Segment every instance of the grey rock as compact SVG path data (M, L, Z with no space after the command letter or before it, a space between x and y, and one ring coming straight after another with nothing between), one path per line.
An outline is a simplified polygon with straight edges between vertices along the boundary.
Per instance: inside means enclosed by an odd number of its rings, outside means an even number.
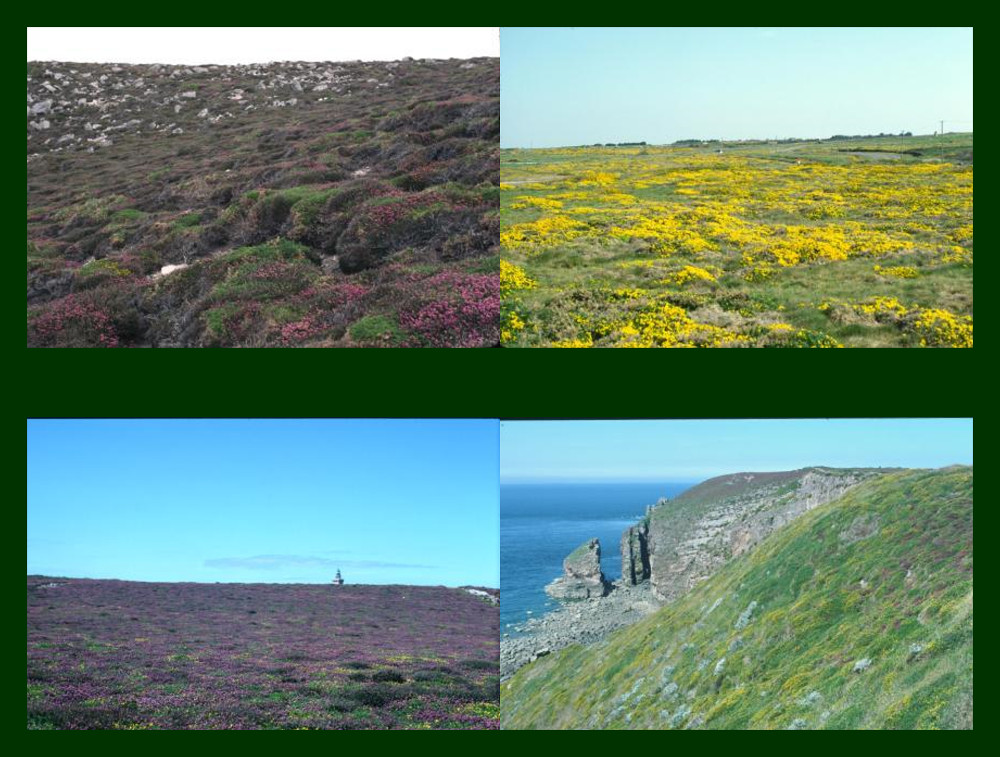
M180 94L181 97L191 99L197 97L197 91L193 90L188 90L190 91L185 91Z
M734 626L736 630L741 630L745 629L751 620L758 603L755 600L750 602L748 606L739 616Z
M796 718L792 723L787 730L801 730L807 728L807 721L800 718Z
M817 691L812 691L800 700L800 704L804 706L811 706L822 700L822 695Z
M871 665L873 661L869 658L864 658L855 662L853 668L853 672L858 673L865 672Z
M636 585L650 579L650 566L647 522L643 521L624 530L621 540L622 570L622 582L628 585Z
M603 597L610 593L612 586L606 581L600 566L600 544L598 539L592 539L579 547L563 560L564 574L545 587L546 592L555 599L572 600L587 599L595 597Z
M659 600L672 600L686 593L697 584L717 572L728 560L752 549L767 536L804 513L839 497L858 484L880 474L874 470L847 471L821 468L779 473L744 473L721 477L708 483L715 491L695 517L678 521L673 518L671 505L663 500L648 513L650 580ZM727 488L735 493L726 496Z
M676 727L683 723L686 718L691 714L691 708L685 705L681 705L672 717L671 716L670 723L671 727Z
M43 115L49 113L53 105L53 101L51 99L37 102L31 106L30 111L31 115Z

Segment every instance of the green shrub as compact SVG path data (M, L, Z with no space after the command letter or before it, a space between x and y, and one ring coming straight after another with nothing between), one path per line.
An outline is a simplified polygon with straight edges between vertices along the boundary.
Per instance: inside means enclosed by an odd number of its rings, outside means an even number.
M189 228L197 225L201 222L202 214L198 212L191 213L186 213L176 220L173 224L174 228Z
M350 327L350 337L357 342L375 342L397 344L401 342L405 335L401 330L394 319L385 315L372 315L363 317Z

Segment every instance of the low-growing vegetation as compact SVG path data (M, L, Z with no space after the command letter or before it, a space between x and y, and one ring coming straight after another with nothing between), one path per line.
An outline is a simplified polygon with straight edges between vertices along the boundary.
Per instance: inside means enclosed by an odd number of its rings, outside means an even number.
M502 162L502 251L510 270L503 336L505 346L608 347L972 347L973 175L970 135L905 138L906 152L889 152L896 142L879 138L844 142L746 143L662 147L620 146L504 151ZM885 298L901 304L896 317L882 317L867 306Z
M499 721L499 625L497 608L463 589L409 586L338 586L255 584L168 584L29 577L27 583L27 729L496 729Z
M497 269L499 228L499 64L494 60L183 67L38 63L28 67L27 340L30 347L261 347L386 346L478 347L499 345L503 310ZM86 98L67 100L47 93L91 85L104 104L101 119Z

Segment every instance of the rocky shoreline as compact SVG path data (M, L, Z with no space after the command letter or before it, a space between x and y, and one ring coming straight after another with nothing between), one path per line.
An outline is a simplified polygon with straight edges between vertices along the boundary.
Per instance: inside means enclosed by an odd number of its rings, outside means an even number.
M501 681L510 678L518 669L540 657L574 644L590 645L599 642L612 632L635 623L658 609L662 604L655 596L648 582L633 586L619 582L613 583L613 589L607 596L566 602L557 609L513 627L514 635L504 632L501 638Z

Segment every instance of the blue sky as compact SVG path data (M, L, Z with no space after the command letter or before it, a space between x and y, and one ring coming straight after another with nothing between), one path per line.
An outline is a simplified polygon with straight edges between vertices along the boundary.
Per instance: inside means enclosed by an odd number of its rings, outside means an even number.
M339 567L347 582L498 586L498 422L487 420L112 420L40 420L27 422L27 573L31 574L158 581L327 582Z
M501 423L501 477L503 481L560 480L572 481L625 480L685 481L744 471L780 471L812 466L855 467L940 467L951 464L973 464L973 425L971 419L840 419L832 420L514 421Z
M502 91L501 140L503 147L540 147L627 141L669 143L679 139L805 137L909 131L919 135L933 133L942 118L948 131L972 131L973 83L972 29L952 28L707 28L501 28Z

